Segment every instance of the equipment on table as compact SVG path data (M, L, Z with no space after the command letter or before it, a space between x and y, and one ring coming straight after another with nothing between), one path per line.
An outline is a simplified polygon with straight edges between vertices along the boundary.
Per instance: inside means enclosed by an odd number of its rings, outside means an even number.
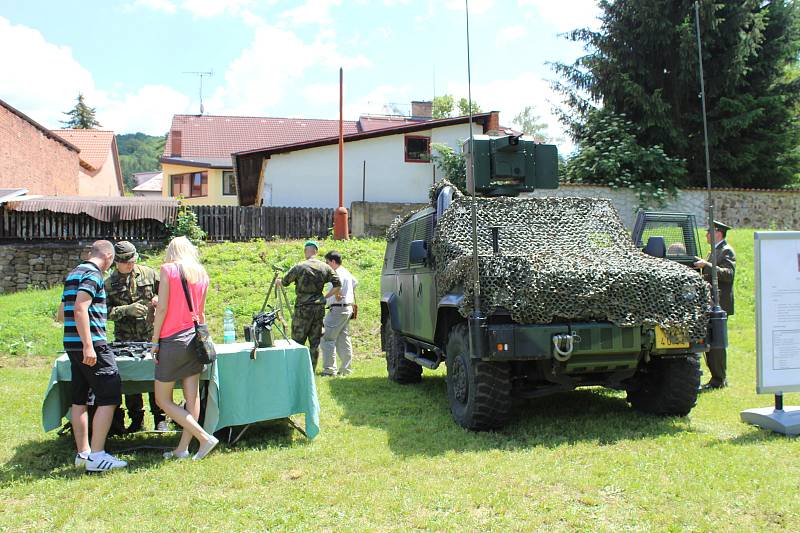
M288 298L283 285L275 290L275 307L268 305L276 280L283 272L280 268L273 266L274 275L270 284L261 309L253 318L251 326L245 328L245 339L249 342L255 342L251 354L251 359L256 359L256 350L273 346L272 328L276 327L286 340L290 340L285 331L287 327L283 313L284 306L289 313L290 318L292 318Z
M108 344L109 347L116 357L127 357L144 358L152 354L152 348L156 344L149 342L127 341L118 341Z

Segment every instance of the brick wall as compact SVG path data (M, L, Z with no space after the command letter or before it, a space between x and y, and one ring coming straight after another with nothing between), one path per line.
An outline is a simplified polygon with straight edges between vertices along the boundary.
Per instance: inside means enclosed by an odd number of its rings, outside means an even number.
M4 106L0 106L0 188L27 188L30 194L57 195L78 195L78 175L79 161L77 152L54 140L27 121L13 113Z

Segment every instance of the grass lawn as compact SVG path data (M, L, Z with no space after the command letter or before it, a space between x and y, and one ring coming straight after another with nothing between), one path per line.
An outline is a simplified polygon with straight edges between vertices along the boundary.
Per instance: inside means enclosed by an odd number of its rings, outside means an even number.
M378 239L339 243L349 269L360 279L360 319L354 323L357 356L354 376L317 381L321 407L321 434L310 443L281 423L258 425L234 448L223 447L201 462L165 463L156 450L123 451L138 446L169 446L174 436L140 435L111 439L107 448L131 462L127 471L91 477L72 467L73 439L41 432L41 404L51 364L60 343L60 329L51 322L61 292L57 289L0 296L0 498L0 530L54 529L163 531L196 529L223 530L519 530L800 531L800 441L741 424L739 410L769 405L773 398L755 394L752 230L736 230L729 237L737 252L736 315L730 320L729 389L704 394L688 418L659 418L631 412L621 393L594 388L516 404L514 421L500 433L469 433L451 421L445 395L444 369L425 373L421 385L401 386L388 382L379 345L379 282L383 245ZM214 245L202 250L212 280L207 309L213 332L221 338L222 309L232 307L239 327L260 306L264 288L273 275L261 260L289 265L299 258L301 242ZM786 395L787 405L800 403L800 394ZM158 265L158 256L146 260Z

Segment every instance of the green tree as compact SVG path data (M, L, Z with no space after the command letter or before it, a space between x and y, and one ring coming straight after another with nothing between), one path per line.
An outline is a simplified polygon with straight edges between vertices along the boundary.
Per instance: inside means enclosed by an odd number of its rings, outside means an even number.
M454 100L452 95L447 94L434 97L432 103L432 115L434 119L448 118L452 117L454 106Z
M634 189L638 192L639 207L663 206L667 198L675 194L678 185L686 173L684 161L667 156L659 145L643 147L636 140L637 128L632 122L608 109L590 110L583 128L579 151L565 163L563 170L566 182L604 184L614 188Z
M72 110L62 113L70 117L66 120L60 122L68 128L75 129L90 129L102 126L95 118L96 109L90 107L85 103L83 94L79 93L75 107Z
M524 134L534 137L538 142L545 142L550 140L547 130L547 124L541 121L541 116L534 113L535 109L531 106L526 106L520 113L516 115L513 122L517 125Z
M568 107L561 114L580 150L590 129L585 128L594 109L601 105L637 125L633 134L640 149L661 146L668 157L686 160L688 173L682 185L703 185L705 181L702 128L693 0L640 0L636 2L600 1L602 28L598 31L583 29L572 31L567 38L583 44L589 52L571 65L555 63L554 68L563 79L555 85L566 95ZM797 2L785 0L700 0L700 7L712 174L715 186L780 187L791 182L799 166L797 147L800 140L796 109L800 98L800 84L795 77L787 76L787 69L796 64L800 46L800 17Z
M444 174L446 179L466 194L468 193L466 185L466 167L465 158L461 151L457 151L445 144L437 143L432 143L433 152L432 159L436 165Z
M468 115L470 112L470 108L469 101L463 97L459 99L458 104L459 115L462 116ZM481 113L481 109L479 105L473 99L471 109L472 107L472 114L476 114Z

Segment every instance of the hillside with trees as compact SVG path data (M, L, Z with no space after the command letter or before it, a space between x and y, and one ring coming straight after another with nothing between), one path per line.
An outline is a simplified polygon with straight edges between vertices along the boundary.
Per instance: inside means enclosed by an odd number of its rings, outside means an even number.
M166 136L152 136L141 133L123 134L116 136L121 168L126 189L130 191L135 185L133 181L133 174L139 172L158 171L160 166L159 159L162 154L166 140Z

